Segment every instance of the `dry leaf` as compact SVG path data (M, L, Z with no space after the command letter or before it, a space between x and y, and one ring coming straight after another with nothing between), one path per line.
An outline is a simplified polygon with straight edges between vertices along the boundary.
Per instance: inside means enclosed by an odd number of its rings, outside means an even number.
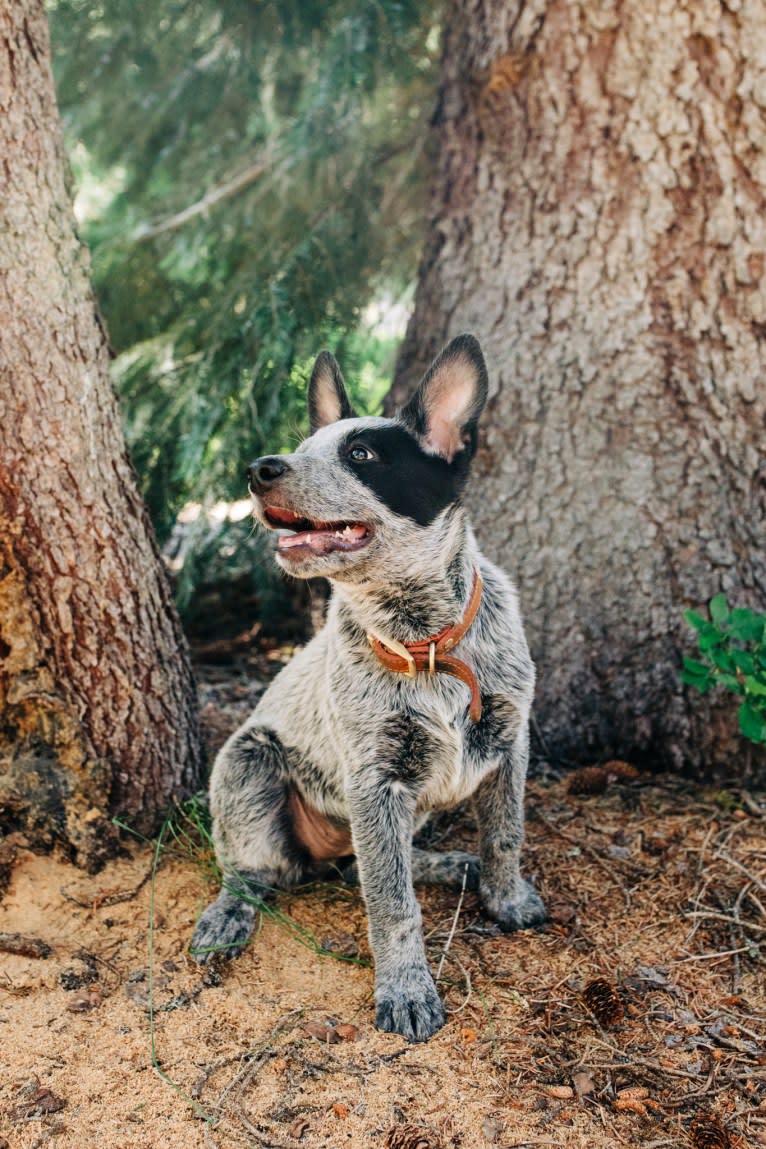
M323 951L350 958L358 956L359 948L356 938L349 933L341 931L332 935L328 935L322 938L321 943L321 947Z
M359 1036L359 1031L357 1027L350 1023L340 1023L334 1027L336 1034L341 1041L356 1041Z
M25 1120L32 1117L50 1114L60 1111L67 1105L67 1101L56 1095L48 1088L33 1085L23 1088L24 1100L10 1111L10 1115L16 1120Z
M502 1133L505 1127L505 1122L497 1117L493 1116L487 1116L482 1123L482 1133L485 1139L491 1143L496 1141Z
M577 914L577 908L574 904L567 902L555 902L549 908L549 916L552 921L558 924L565 925L569 923L575 919Z
M288 1130L288 1136L296 1140L301 1140L303 1136L310 1128L310 1122L304 1117L299 1115L291 1124Z
M304 1025L304 1031L310 1036L323 1044L335 1044L339 1042L340 1038L334 1026L327 1021L315 1020L309 1020Z
M572 1079L573 1085L577 1093L580 1098L593 1092L596 1088L596 1084L589 1072L585 1071L579 1071L573 1075Z
M332 1105L332 1111L337 1118L344 1119L348 1117L350 1112L349 1106L344 1103L337 1102Z
M125 992L127 997L134 1003L142 1007L147 1007L148 1003L148 995L145 985L135 981L128 981L125 985Z

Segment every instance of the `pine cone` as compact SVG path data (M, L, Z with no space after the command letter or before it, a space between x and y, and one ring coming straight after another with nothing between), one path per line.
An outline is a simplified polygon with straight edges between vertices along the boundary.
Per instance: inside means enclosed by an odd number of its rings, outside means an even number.
M429 1130L412 1125L398 1125L391 1128L387 1133L385 1143L386 1149L443 1149L441 1141Z
M591 981L585 986L582 996L586 1006L594 1015L600 1024L604 1027L618 1024L623 1020L624 1012L622 1002L615 987L608 981L602 978L598 978Z
M731 1141L728 1133L721 1123L718 1117L712 1114L701 1114L692 1120L689 1129L689 1137L691 1145L696 1149L730 1149Z
M591 766L575 770L569 776L567 787L567 793L574 795L581 794L585 795L602 793L606 789L608 782L608 774L605 768L598 766Z
M604 764L603 768L608 775L616 777L619 781L626 782L633 781L639 777L640 772L636 767L629 763L621 760L612 760Z

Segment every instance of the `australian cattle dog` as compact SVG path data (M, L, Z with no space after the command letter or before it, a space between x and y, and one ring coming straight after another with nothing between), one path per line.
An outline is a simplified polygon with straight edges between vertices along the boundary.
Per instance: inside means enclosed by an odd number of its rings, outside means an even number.
M317 357L309 385L310 436L292 453L259 458L247 471L258 521L278 533L276 560L282 569L295 577L325 576L333 587L326 625L278 674L246 722L217 755L209 785L214 839L224 878L221 893L196 924L191 950L202 960L216 949L234 955L252 932L257 901L330 865L355 867L366 904L375 968L376 1025L415 1041L426 1040L445 1023L445 1013L426 959L420 913L412 883L456 884L479 890L485 909L506 932L540 924L546 916L542 900L520 873L529 717L535 679L513 586L507 576L481 554L461 502L477 441L477 426L487 395L487 369L475 337L462 334L442 350L406 406L393 418L356 416L337 363L326 350ZM433 813L472 798L479 831L479 855L414 849L413 835Z

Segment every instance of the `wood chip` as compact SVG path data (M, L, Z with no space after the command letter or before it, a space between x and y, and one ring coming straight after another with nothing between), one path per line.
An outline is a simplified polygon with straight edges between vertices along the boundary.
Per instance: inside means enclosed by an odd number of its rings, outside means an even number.
M17 955L40 959L47 959L52 952L50 945L40 939L23 935L18 933L12 933L0 932L0 951Z
M67 1002L67 1010L71 1012L88 1012L99 1007L103 1001L101 990L98 985L91 985L87 989L74 993Z

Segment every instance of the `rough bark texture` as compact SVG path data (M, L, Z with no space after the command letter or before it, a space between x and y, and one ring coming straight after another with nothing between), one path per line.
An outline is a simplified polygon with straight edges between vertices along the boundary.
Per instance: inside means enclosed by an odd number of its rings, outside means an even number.
M201 768L194 685L185 644L124 445L116 401L108 379L108 346L89 286L88 261L75 233L51 73L47 25L42 0L0 0L0 826L22 830L35 845L60 844L81 863L93 868L113 848L115 837L106 815L122 814L146 831L156 824L159 811L197 785Z
M401 402L439 346L463 329L478 333L487 352L492 380L482 451L469 499L481 542L518 579L539 673L536 710L545 746L556 757L580 761L615 754L693 769L743 768L752 749L737 736L733 700L696 696L678 683L681 654L694 651L681 611L724 589L736 604L763 607L766 597L765 341L766 325L766 6L762 0L607 0L597 4L558 0L451 0L446 17L442 86L436 121L441 145L431 224L416 302L389 403Z

